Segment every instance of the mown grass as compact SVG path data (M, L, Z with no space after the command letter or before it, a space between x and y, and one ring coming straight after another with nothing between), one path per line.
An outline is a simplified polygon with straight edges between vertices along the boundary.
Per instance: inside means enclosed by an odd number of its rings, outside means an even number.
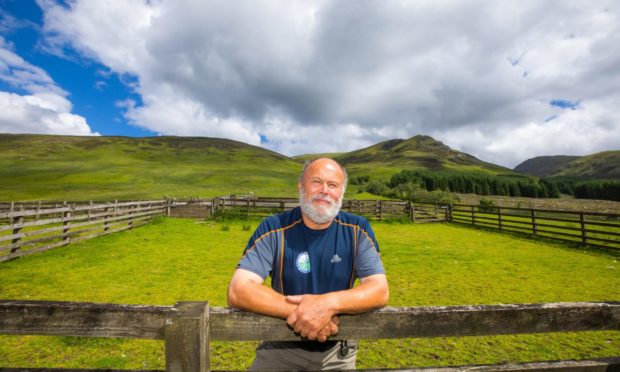
M584 301L618 301L620 297L620 278L616 258L601 253L568 249L562 245L450 225L421 225L373 223L379 240L391 290L390 306L447 305ZM257 221L200 222L181 219L159 219L144 227L0 264L0 298L171 305L178 301L207 300L214 306L225 306L226 286L244 246ZM601 357L618 355L620 348L620 332L587 332L581 333L449 338L361 341L358 368L450 365ZM66 367L163 369L164 365L163 343L155 341L23 336L2 336L0 340L0 359L3 367ZM212 347L212 368L217 369L245 369L252 361L254 342L216 342Z

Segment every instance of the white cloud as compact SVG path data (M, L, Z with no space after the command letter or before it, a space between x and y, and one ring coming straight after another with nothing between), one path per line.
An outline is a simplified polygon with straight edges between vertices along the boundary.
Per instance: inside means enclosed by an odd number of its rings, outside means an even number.
M29 63L12 51L7 43L0 36L0 80L16 89L26 92L26 94L19 94L10 92L0 91L0 132L7 133L28 133L51 134L84 135L97 135L91 131L84 117L71 113L73 104L66 98L67 93L55 84L49 75L42 69Z
M0 133L24 133L78 135L94 135L83 117L70 113L70 102L63 97L55 94L45 93L30 95L21 95L0 91Z
M236 1L213 0L139 1L130 2L74 0L68 7L51 0L38 1L44 10L48 47L58 53L69 47L106 65L112 71L138 78L133 88L141 97L142 104L127 106L126 117L134 124L164 134L220 136L257 144L266 136L265 146L286 154L350 150L388 139L427 134L482 159L511 167L530 157L547 154L580 154L619 148L609 138L620 138L620 122L615 111L620 105L620 53L620 18L616 4L609 0L550 3L531 0L512 3L475 0L447 2L423 1L313 1ZM581 102L576 110L564 109L548 104L555 99Z

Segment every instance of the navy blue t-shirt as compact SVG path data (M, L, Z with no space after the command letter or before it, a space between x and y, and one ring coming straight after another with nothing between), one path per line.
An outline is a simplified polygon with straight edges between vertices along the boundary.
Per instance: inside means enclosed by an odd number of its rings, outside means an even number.
M297 207L289 211L266 218L259 226L251 238L237 267L256 273L264 280L269 274L273 289L285 295L312 294L320 294L352 288L356 278L385 273L379 254L379 247L371 227L365 218L345 212L340 211L328 228L321 230L313 230L305 226L302 218L301 209Z

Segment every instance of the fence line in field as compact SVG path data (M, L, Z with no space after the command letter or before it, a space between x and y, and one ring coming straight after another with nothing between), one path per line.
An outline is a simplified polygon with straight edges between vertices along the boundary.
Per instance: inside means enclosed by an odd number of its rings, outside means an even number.
M230 197L207 199L96 202L20 202L0 203L0 262L53 248L142 225L156 215L179 217L207 218L216 214L228 214L245 217L263 217L294 208L298 205L298 198L280 198ZM382 200L344 200L342 210L362 215L372 220L400 219L418 223L435 222L451 222L537 236L587 245L616 249L620 249L620 214L585 212L509 207L456 204L421 203L406 201Z
M450 205L450 221L455 223L466 224L516 233L520 233L569 242L614 249L620 249L620 214L585 212L493 206L479 206L459 204Z
M362 215L373 220L381 220L398 219L424 223L429 222L451 222L532 235L587 245L616 249L620 248L620 214L508 207L455 204L421 203L406 201L382 200L344 200L342 210ZM243 198L228 197L208 199L176 200L171 202L172 216L205 218L217 213L228 214L246 217L262 217L294 208L298 205L298 200L291 198Z
M152 200L147 201L80 203L3 203L0 207L0 262L66 245L72 242L77 242L143 225L154 216L166 214L167 200Z
M129 338L165 340L166 371L210 371L210 340L233 341L281 341L302 340L287 325L285 320L227 308L210 308L207 302L181 302L173 306L150 306L42 301L18 301L0 300L0 334L17 335L43 335ZM358 339L388 339L430 337L457 337L466 336L609 330L620 330L620 303L614 302L585 303L565 303L387 308L355 316L340 315L340 331L332 340ZM581 371L620 368L620 355L597 360L524 363L470 367L476 370L536 370L543 369ZM463 370L468 367L460 367L456 370Z
M171 216L206 218L217 213L230 214L246 217L265 217L272 214L289 210L299 205L297 198L259 198L220 197L211 199L171 200ZM447 206L434 203L416 203L409 201L379 200L344 200L342 204L342 210L364 216L372 220L404 219L413 222L437 222L444 221L448 218Z

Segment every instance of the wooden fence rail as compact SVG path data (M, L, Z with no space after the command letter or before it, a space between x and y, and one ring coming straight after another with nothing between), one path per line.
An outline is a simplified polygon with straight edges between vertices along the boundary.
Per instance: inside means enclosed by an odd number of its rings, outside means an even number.
M181 302L173 306L149 306L37 301L18 301L0 300L0 334L17 335L48 335L131 338L165 340L166 371L210 371L209 344L211 340L240 341L270 340L274 341L301 340L286 324L284 320L226 308L209 308L208 302ZM620 303L614 302L594 303L547 303L543 304L389 308L353 316L341 315L340 333L333 339L379 339L512 334L609 330L620 330ZM521 364L510 370L529 370L543 366L557 370L573 370L577 365L582 370L598 370L602 367L620 368L620 357L616 356L602 360L546 362ZM499 365L475 370L505 370L505 366Z
M216 213L231 214L246 217L265 217L269 215L289 210L299 205L297 198L247 198L224 197L220 198L206 199L171 200L172 216L187 217L200 217L205 218ZM408 201L380 200L344 200L342 206L342 210L364 216L372 220L403 219L413 222L437 222L444 221L448 218L447 206L434 203L415 203Z
M167 200L153 200L148 201L115 202L70 204L66 202L42 204L6 203L2 204L7 208L0 209L0 262L66 245L72 242L76 242L115 232L126 230L143 224L156 215L166 214Z
M577 212L571 211L491 206L480 206L456 204L450 206L449 220L456 223L473 225L505 231L521 233L570 242L579 243L606 248L620 249L620 214L599 213L591 212Z

